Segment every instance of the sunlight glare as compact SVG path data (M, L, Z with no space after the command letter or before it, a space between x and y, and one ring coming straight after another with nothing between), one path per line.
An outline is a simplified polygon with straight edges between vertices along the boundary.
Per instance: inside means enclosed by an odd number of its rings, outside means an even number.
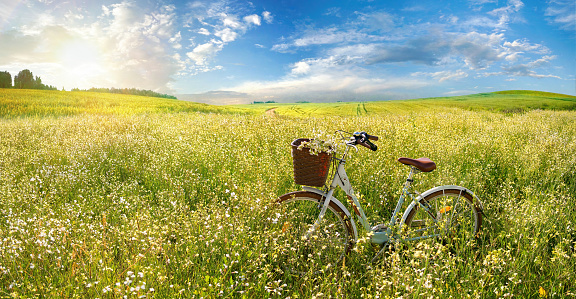
M86 64L98 63L100 59L99 52L95 46L83 41L75 41L64 44L60 57L64 65L74 67L81 65Z
M66 70L67 76L74 82L76 86L80 85L81 86L87 84L90 79L98 77L104 73L103 60L97 45L81 40L76 40L64 44L59 55L59 57L62 67Z

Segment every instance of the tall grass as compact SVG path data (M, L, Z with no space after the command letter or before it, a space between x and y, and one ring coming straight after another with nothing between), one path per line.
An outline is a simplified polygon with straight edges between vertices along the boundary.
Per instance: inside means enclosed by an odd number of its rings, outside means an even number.
M0 89L0 117L5 118L28 117L51 117L68 116L82 114L126 114L130 115L148 113L208 112L229 114L234 113L251 113L248 110L189 102L163 98L118 94L109 94L94 92L73 92L19 89Z
M531 298L544 293L551 298L576 296L576 263L576 112L535 111L512 115L455 109L431 112L425 110L382 116L304 118L209 114L195 112L140 114L83 114L52 118L8 118L0 121L0 297L153 298L200 297L380 298L463 297L482 298L506 297ZM349 175L372 221L388 219L408 169L394 160L399 156L432 158L439 166L433 173L418 174L415 188L421 191L440 184L456 184L470 188L483 200L485 216L480 240L458 255L447 245L426 242L400 245L396 251L386 252L376 265L368 263L377 250L362 240L341 266L327 273L300 277L283 271L274 261L274 235L266 234L270 202L280 194L300 188L293 183L289 144L294 138L313 136L319 129L328 132L338 129L363 130L380 137L378 152L360 151L346 163Z

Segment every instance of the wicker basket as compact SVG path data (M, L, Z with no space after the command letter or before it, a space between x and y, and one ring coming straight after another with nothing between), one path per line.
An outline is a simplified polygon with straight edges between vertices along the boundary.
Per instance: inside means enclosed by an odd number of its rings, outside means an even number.
M330 166L331 155L323 152L316 155L312 155L309 148L303 148L299 151L298 146L304 141L310 141L310 139L304 138L294 140L291 144L294 170L294 180L296 184L309 186L322 187L324 186L327 178Z

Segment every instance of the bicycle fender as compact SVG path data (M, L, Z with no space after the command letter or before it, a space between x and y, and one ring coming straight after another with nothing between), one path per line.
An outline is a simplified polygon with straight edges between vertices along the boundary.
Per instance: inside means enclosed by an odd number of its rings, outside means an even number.
M357 228L355 224L354 218L348 210L337 198L333 197L331 199L332 203L333 202L343 211L350 220L352 225L353 231L354 232L353 241L356 242L358 238ZM304 186L303 185L303 189L310 192L315 193L324 197L326 197L327 194L321 190L315 188Z
M401 224L402 226L405 222L407 217L410 210L423 198L434 192L451 189L461 190L464 195L466 193L472 195L475 200L475 204L482 214L483 212L483 208L481 203L478 197L471 191L467 188L455 185L442 185L444 186L439 186L428 190L424 192L417 197L415 201L412 201L405 211L402 217Z

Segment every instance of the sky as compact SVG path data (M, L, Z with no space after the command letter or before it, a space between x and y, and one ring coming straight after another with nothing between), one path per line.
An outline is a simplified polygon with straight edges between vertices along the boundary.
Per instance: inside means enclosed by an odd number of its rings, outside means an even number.
M576 95L576 0L405 0L306 1L298 0L212 0L208 1L164 0L0 0L0 71L9 71L13 77L27 68L45 84L62 89L101 87L136 88L177 95L179 99L218 104L249 103L253 101L310 102L386 100L450 96L516 89L536 90Z

